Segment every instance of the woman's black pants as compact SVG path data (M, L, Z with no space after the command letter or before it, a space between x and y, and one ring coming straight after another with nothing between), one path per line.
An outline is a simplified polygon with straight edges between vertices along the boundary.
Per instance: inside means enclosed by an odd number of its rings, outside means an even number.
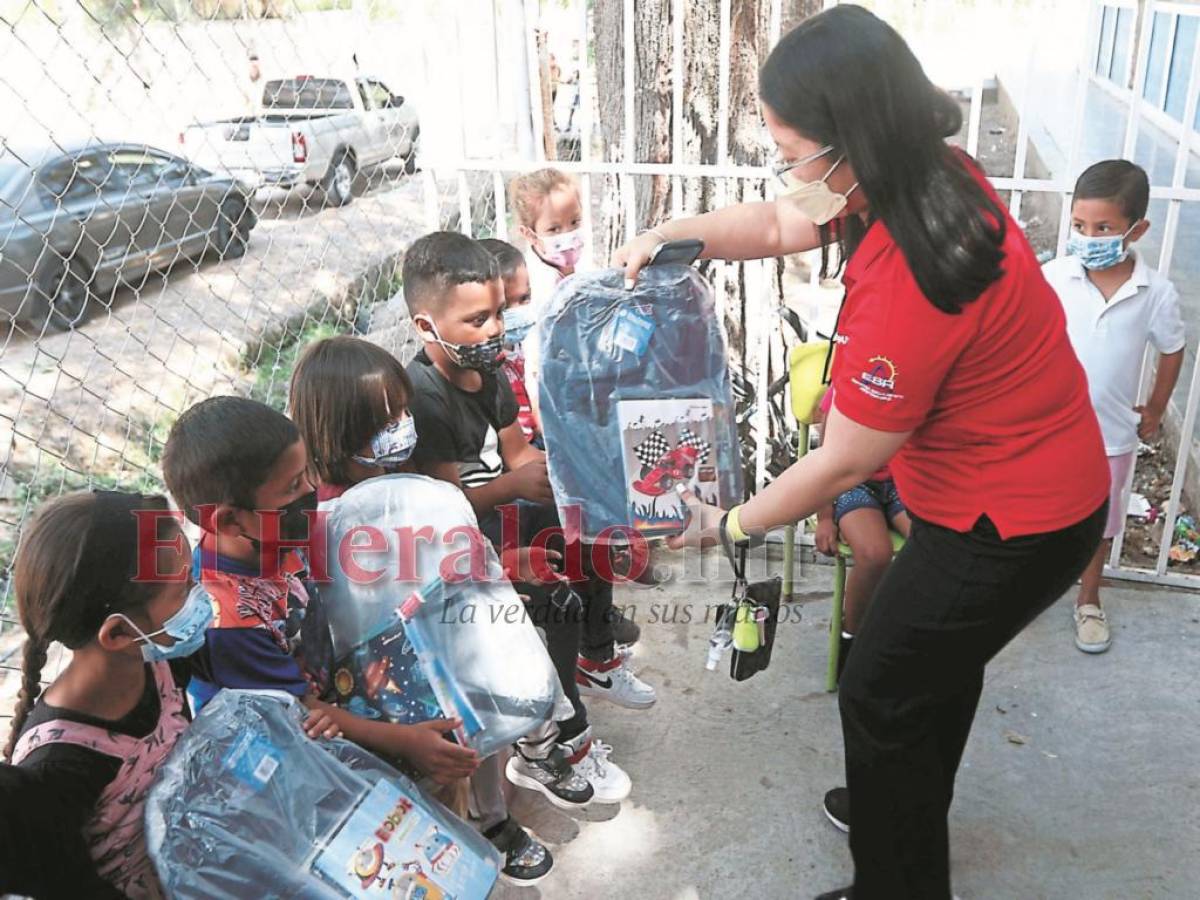
M1099 544L1106 516L1107 503L1083 521L1058 531L1002 540L990 519L983 515L970 532L958 532L914 518L912 534L878 588L849 657L838 688L845 745L845 765L850 798L850 844L855 866L854 900L950 900L948 816L957 771L977 707L987 662L1076 581Z

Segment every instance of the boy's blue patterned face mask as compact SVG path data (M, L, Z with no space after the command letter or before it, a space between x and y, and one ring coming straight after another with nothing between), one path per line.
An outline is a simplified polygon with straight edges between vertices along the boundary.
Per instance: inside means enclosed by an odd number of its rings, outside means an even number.
M161 628L148 634L144 632L124 614L113 613L124 621L139 634L143 659L148 662L184 658L198 651L204 644L206 632L213 620L213 601L207 590L201 584L196 584L191 589L184 603L176 613L164 621ZM169 647L156 643L151 638L164 633L175 640Z
M530 303L519 306L504 309L503 318L505 329L505 344L513 345L521 343L529 333L537 321Z
M1108 236L1089 237L1072 228L1067 243L1068 253L1079 258L1082 265L1089 270L1104 270L1122 262L1128 257L1128 248L1124 246L1124 241L1136 226L1136 221L1124 234Z

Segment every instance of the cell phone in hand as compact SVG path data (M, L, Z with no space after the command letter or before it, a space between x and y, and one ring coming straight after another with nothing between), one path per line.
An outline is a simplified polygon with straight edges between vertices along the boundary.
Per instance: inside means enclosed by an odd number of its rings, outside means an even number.
M647 265L652 266L656 265L673 264L690 265L696 261L704 247L703 241L695 239L661 242L655 249Z

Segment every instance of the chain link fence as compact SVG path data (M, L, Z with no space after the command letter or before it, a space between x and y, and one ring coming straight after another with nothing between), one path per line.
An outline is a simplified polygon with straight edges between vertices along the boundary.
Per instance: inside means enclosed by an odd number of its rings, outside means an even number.
M426 67L397 65L389 51L413 51L438 22L436 4L363 5L292 0L140 0L34 0L0 3L0 108L5 126L0 145L0 715L7 712L17 686L21 633L13 603L10 571L23 526L43 499L74 489L100 487L163 492L159 462L166 434L180 412L201 398L222 393L249 394L281 408L294 357L308 340L332 333L375 329L396 348L412 345L406 317L385 301L397 294L403 247L433 224L458 227L457 186L440 184L431 201L422 184L420 93L430 94ZM354 50L369 14L377 68ZM495 205L481 193L473 220L495 229ZM45 678L59 671L53 654Z

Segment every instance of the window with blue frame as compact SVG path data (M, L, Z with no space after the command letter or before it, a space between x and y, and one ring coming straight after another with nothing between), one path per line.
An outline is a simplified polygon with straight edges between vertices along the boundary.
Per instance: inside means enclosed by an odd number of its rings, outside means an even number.
M1172 15L1165 13L1155 12L1153 22L1143 92L1143 97L1157 107L1162 94L1167 66L1166 54L1170 39L1170 32L1173 22Z
M1116 28L1118 10L1113 7L1105 6L1102 10L1102 18L1099 43L1095 67L1095 73L1103 77L1108 77L1111 68L1113 55L1113 40Z
M1121 7L1115 11L1117 15L1114 33L1112 58L1108 76L1114 83L1123 88L1129 88L1129 79L1131 51L1134 24L1136 17L1136 10Z
M1178 19L1172 56L1168 76L1165 110L1175 120L1182 122L1186 101L1187 88L1193 60L1196 50L1197 35L1200 30L1200 17L1182 14Z

